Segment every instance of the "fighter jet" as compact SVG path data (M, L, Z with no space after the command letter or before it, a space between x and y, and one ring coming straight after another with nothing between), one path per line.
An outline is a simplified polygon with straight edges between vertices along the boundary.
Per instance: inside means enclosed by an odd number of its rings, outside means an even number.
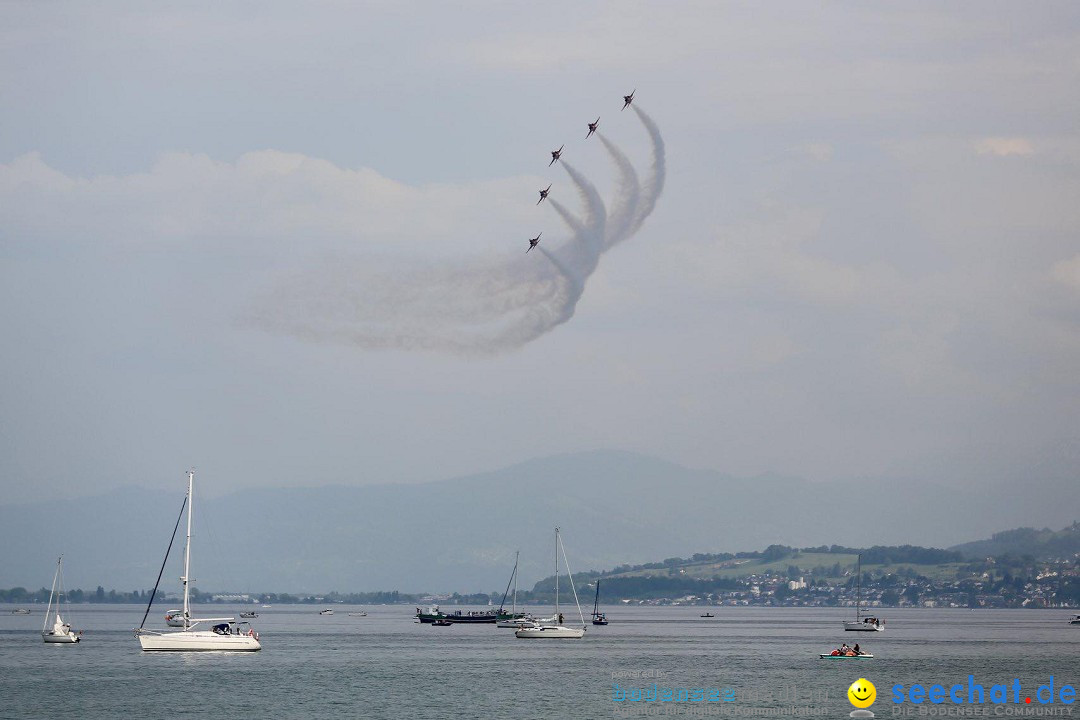
M598 117L596 121L592 123L588 123L589 131L585 139L587 139L597 130L600 118Z
M526 251L527 254L532 249L538 245L542 232L534 238L529 239L529 247Z
M559 149L551 152L552 159L549 163L549 167L556 161L559 159L564 146L560 146Z
M540 195L540 199L538 200L537 205L538 205L547 197L549 192L552 185L549 184L548 188L539 190Z
M627 96L623 96L624 101L624 105L622 110L625 110L632 102L634 98L634 94L636 93L636 88L631 94Z

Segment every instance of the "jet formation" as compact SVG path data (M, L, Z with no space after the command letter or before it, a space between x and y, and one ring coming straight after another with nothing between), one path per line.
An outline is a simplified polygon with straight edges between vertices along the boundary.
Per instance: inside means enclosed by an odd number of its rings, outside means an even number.
M556 150L551 151L551 160L548 165L550 167L561 158L562 152L565 146L563 144ZM585 138L586 140L594 134L597 130L599 125L600 118L599 115L594 122L587 123L588 127L588 133ZM622 111L632 104L636 90L635 88L629 95L622 96L624 103ZM539 190L540 197L536 204L538 205L546 199L552 186L550 183L547 188ZM529 245L526 254L538 245L542 232L534 238L529 239Z

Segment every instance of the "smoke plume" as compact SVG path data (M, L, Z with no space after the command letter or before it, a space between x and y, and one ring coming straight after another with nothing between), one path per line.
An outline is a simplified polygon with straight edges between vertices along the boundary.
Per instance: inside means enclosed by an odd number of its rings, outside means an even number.
M248 322L265 330L320 342L342 342L369 349L425 350L470 355L496 354L521 347L570 319L605 251L636 233L653 210L663 189L665 174L664 142L654 121L633 105L652 143L652 167L643 185L629 158L610 140L597 134L618 170L617 189L609 212L599 191L580 170L560 159L560 163L576 189L581 208L580 217L553 197L546 200L572 234L562 241L544 239L537 253L519 253L494 259L447 262L407 261L365 258L337 259L309 267L278 283L260 298Z

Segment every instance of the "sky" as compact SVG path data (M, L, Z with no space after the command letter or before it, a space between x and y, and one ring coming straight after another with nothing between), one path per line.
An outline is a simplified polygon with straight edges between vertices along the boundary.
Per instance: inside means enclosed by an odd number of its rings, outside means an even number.
M623 449L742 476L772 473L812 479L917 478L972 487L1028 468L1052 448L1054 471L1077 472L1080 460L1080 5L1073 3L444 3L336 2L137 3L0 2L0 499L17 503L83 496L120 486L182 487L192 465L210 495L259 486L420 482L497 468L534 457L599 448ZM604 144L584 135L597 115ZM549 168L550 151L562 145L563 160ZM539 232L539 251L523 252Z

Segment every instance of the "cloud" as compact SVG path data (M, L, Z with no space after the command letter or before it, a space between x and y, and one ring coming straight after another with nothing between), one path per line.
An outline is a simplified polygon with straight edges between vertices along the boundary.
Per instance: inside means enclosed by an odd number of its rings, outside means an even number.
M1020 137L989 137L976 140L974 146L978 155L992 155L1000 157L1019 156L1026 156L1031 155L1036 151L1030 140Z
M273 150L246 152L234 162L217 161L204 154L173 152L161 154L149 171L117 176L78 177L53 169L35 152L0 165L0 220L12 237L68 237L103 244L123 244L258 247L262 251L287 249L316 253L323 250L397 252L406 239L429 255L444 256L464 250L487 249L513 235L530 208L517 200L534 195L539 177L508 177L451 184L409 185L384 176L370 168L348 169L319 158Z

